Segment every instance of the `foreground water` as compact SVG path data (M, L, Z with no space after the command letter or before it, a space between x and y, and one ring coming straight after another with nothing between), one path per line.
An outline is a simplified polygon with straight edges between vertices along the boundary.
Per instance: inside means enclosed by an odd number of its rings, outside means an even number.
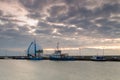
M101 62L83 61L64 62L60 61L59 62L53 61L37 61L19 60L0 60L0 80L120 80L120 62Z

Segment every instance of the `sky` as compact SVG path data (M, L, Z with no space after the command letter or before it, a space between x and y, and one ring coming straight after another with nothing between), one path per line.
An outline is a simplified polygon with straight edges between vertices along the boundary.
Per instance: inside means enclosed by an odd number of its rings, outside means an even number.
M30 43L35 39L36 39L37 43L41 46L46 50L51 49L56 47L56 43L59 42L61 47L68 50L69 49L75 50L79 48L81 49L85 49L84 51L89 54L90 53L98 53L96 52L102 53L98 50L106 49L107 54L108 53L115 54L120 54L120 0L0 0L0 53L2 54L7 53L5 54L16 53L25 53Z

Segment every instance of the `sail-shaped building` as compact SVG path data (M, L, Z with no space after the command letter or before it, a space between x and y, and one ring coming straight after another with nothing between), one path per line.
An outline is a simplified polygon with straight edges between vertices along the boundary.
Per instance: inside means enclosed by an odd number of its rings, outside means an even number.
M27 50L27 56L29 60L42 60L43 59L42 55L43 57L43 50L37 43L36 45L36 40L35 40L31 42Z

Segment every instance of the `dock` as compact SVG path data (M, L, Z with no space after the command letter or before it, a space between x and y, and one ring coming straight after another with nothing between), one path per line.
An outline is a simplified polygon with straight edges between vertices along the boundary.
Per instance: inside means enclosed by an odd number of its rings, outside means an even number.
M0 59L7 59L20 60L28 60L28 56L0 56ZM90 55L88 56L70 56L72 57L76 60L73 61L94 61L91 59L93 56L94 55ZM103 56L105 59L105 61L120 61L120 56L116 55L118 56L114 55L115 56L111 55L107 56L109 55L105 56ZM46 57L47 56L43 57L43 60L50 60L48 56Z

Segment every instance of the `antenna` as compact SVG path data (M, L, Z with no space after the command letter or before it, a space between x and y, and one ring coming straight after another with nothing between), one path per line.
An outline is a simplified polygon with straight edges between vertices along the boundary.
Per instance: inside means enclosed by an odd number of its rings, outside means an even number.
M59 50L59 42L57 42L57 50Z
M81 57L81 48L79 48L79 54Z
M104 46L103 48L103 57L104 55Z

